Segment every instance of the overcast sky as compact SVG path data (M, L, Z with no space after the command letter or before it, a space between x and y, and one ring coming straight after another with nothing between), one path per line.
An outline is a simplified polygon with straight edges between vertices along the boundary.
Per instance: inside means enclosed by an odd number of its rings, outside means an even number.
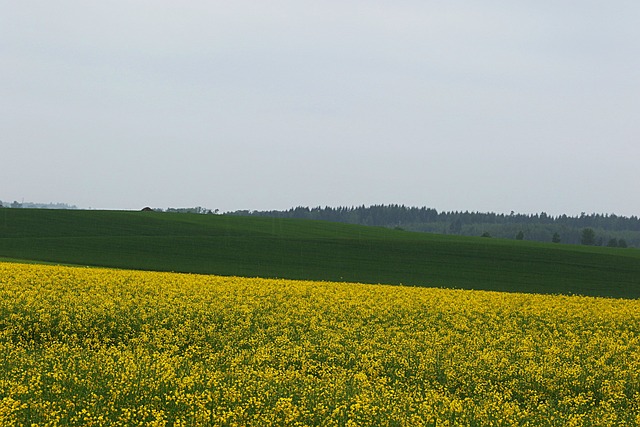
M0 201L63 202L85 208L128 209L202 206L223 211L282 209L298 206L344 206L394 203L450 210L567 214L588 213L640 214L640 1L528 1L322 0L259 1L77 0L0 0Z

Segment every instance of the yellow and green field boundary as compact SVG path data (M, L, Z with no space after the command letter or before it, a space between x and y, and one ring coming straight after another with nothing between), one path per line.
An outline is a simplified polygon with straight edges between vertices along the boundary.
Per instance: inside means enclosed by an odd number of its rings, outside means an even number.
M415 233L376 227L369 227L304 220L126 211L67 211L20 209L1 209L0 214L0 258L34 260L68 264L237 276L395 284L418 286L554 294L573 294L627 298L640 298L640 250L548 244L534 242Z

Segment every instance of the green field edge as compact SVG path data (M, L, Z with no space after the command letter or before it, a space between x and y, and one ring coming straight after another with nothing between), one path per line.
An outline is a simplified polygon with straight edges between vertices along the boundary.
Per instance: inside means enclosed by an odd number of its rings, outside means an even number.
M456 289L472 289L507 292L551 294L570 294L632 299L640 298L640 250L546 243L505 239L445 235L309 220L243 217L126 211L82 211L4 210L0 216L0 260L46 264L234 276L381 284Z

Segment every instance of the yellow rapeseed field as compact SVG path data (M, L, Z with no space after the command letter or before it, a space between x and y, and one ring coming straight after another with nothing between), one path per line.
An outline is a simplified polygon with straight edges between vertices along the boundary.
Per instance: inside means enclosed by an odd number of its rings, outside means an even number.
M560 426L631 426L640 424L640 301L563 296L550 296L352 284L210 276L0 263L0 426L12 426Z

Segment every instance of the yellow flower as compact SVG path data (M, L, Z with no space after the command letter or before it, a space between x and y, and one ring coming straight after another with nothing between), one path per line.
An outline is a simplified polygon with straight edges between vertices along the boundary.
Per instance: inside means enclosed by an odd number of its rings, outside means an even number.
M0 426L51 426L77 424L98 426L163 425L207 426L320 425L496 425L636 425L640 423L640 301L630 300L400 287L395 286L211 276L0 263Z

